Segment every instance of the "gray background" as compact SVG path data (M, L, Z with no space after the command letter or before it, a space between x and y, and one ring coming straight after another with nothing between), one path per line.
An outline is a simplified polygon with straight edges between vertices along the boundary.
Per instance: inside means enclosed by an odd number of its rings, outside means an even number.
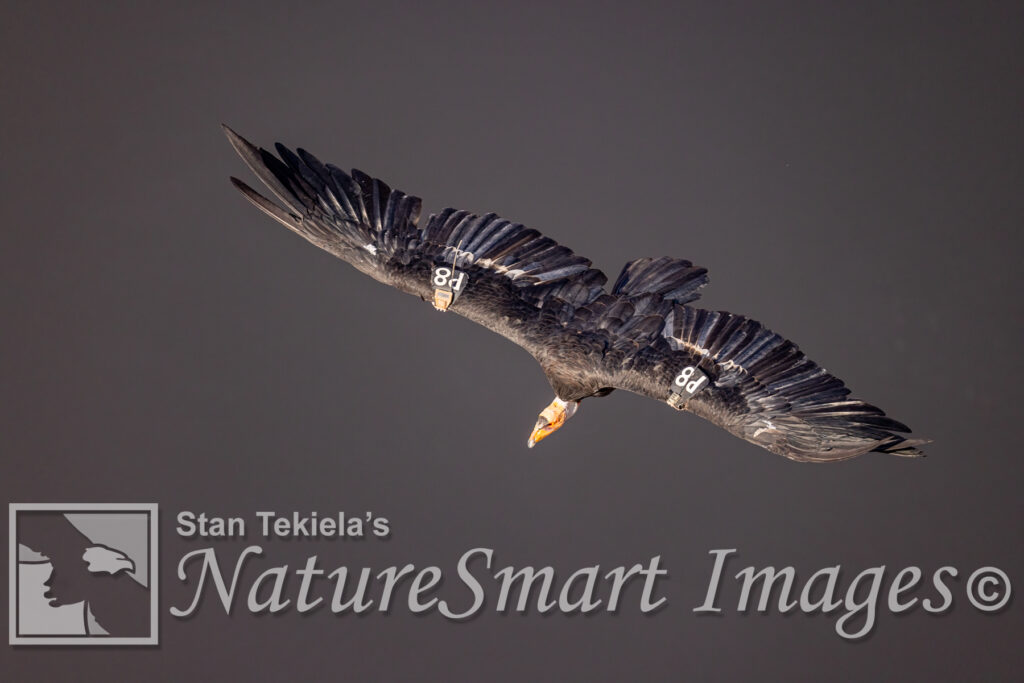
M385 514L393 523L390 541L271 542L273 565L319 555L323 566L452 565L471 546L494 547L499 565L553 564L563 577L580 566L633 564L660 553L669 570L667 610L643 617L632 600L616 616L483 616L462 625L398 610L385 616L226 617L213 600L190 622L163 616L160 648L109 650L0 648L0 679L288 678L589 679L998 679L1020 674L1024 618L1020 598L999 616L984 616L969 606L958 581L954 611L944 617L881 615L872 638L851 644L835 636L833 616L735 614L736 590L727 591L725 617L696 617L716 546L741 549L734 566L795 565L803 579L822 566L844 564L844 583L867 566L1000 566L1024 589L1018 393L1022 376L1019 283L1022 159L1022 11L1019 3L686 4L481 5L248 3L247 9L127 2L106 4L6 3L0 30L3 248L0 252L1 497L8 501L156 501L161 504L163 609L192 597L172 573L182 553L208 544L175 537L172 518L180 509L249 516L258 509ZM936 441L923 462L871 456L832 466L799 465L771 455L694 418L629 394L587 402L567 427L531 452L524 447L530 426L552 393L526 353L468 322L376 284L258 214L227 183L229 173L249 177L217 127L222 120L264 146L278 139L343 166L355 165L425 199L426 209L492 210L542 230L614 275L628 258L666 254L686 257L712 270L704 305L753 315L789 337L867 399ZM222 558L232 559L244 543L220 541Z

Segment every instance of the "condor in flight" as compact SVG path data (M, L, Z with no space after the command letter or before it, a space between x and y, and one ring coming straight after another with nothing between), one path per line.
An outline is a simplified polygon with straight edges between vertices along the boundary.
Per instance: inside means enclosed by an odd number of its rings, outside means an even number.
M605 291L606 276L582 257L533 230L490 214L480 216L450 208L431 216L423 228L418 223L421 201L355 169L349 174L299 148L296 153L277 143L277 155L256 147L225 126L230 143L281 204L270 201L236 178L231 180L249 201L297 234L379 281L430 302L439 310L457 313L520 345L540 363L556 395L541 413L527 445L531 447L563 425L585 398L606 396L616 389L627 390L695 414L760 447L797 461L836 461L875 451L901 456L919 456L922 440L903 436L909 429L870 404L851 398L844 383L804 356L797 346L748 317L690 307L707 281L707 270L677 258L643 258L627 263L609 291Z

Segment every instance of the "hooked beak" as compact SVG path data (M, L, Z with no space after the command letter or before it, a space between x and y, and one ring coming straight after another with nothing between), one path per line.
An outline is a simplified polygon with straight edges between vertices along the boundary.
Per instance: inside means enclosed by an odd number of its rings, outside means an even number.
M530 436L528 443L528 448L533 448L536 444L561 427L569 417L575 413L579 403L578 401L565 401L556 397L541 413Z

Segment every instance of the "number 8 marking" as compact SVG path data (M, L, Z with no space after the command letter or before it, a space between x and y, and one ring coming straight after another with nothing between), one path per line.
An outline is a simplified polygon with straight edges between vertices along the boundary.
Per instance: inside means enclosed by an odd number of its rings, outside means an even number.
M435 275L433 279L433 284L437 287L445 287L448 283L452 273L450 269L445 267L440 267L435 270ZM461 285L461 278L460 283Z
M692 366L688 366L681 371L674 380L674 384L687 394L691 396L698 392L708 380L707 375L698 372L696 367ZM696 379L691 380L695 374L701 375Z

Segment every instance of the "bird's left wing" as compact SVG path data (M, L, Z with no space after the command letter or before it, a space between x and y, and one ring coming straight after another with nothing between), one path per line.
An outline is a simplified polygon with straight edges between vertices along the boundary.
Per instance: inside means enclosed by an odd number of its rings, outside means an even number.
M841 380L804 355L796 345L755 320L728 312L703 310L673 302L657 308L654 316L634 302L633 308L642 313L642 326L619 314L616 329L644 330L647 334L633 352L628 344L620 344L625 351L615 356L609 354L601 361L608 386L633 391L698 415L741 438L792 460L819 462L841 460L872 451L912 457L922 455L917 447L929 441L905 436L910 430L875 406L854 398Z
M254 205L307 240L346 261L373 278L434 303L436 307L462 314L531 350L539 326L570 319L577 309L601 296L607 277L582 257L538 232L491 214L481 216L450 208L430 217L425 228L418 225L422 200L389 187L383 182L355 169L349 174L301 149L295 152L276 144L277 156L252 144L225 126L226 134L237 152L282 204L269 200L235 177L231 181Z

